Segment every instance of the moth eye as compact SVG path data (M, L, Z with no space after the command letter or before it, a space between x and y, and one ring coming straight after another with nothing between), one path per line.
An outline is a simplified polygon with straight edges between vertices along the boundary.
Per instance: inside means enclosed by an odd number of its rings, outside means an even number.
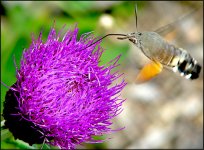
M143 34L139 32L138 35L142 35Z
M136 44L137 42L137 40L135 39L129 39L130 41Z

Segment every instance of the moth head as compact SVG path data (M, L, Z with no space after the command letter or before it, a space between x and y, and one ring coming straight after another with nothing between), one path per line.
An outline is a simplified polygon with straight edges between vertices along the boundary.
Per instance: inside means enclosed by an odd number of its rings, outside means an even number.
M139 39L141 38L139 37L143 34L141 32L137 32L135 33L134 31L133 33L127 34L127 35L122 37L118 37L118 39L122 40L127 39L137 46L140 47L139 43L140 44Z

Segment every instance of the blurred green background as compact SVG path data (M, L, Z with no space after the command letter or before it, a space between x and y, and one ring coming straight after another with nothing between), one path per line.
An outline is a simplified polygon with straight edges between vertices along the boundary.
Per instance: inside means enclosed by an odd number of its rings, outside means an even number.
M112 139L103 144L86 144L85 148L92 148L96 149L101 148L201 148L203 139L202 129L203 121L203 108L201 107L203 94L202 91L203 72L197 81L191 82L184 79L176 75L169 71L166 71L158 77L151 81L142 85L134 85L134 76L138 70L137 65L144 56L138 51L135 51L135 47L127 41L120 41L113 37L109 37L103 40L102 45L105 51L101 59L100 65L104 64L118 55L123 54L120 60L121 66L120 71L124 73L128 84L123 93L123 98L127 98L121 118L114 120L117 127L126 126L126 129L117 134L111 135ZM135 31L134 2L128 1L70 1L66 2L54 1L50 1L33 2L27 1L19 2L15 1L11 2L1 1L1 81L10 86L16 81L13 57L14 56L19 67L22 53L24 49L28 48L31 41L31 32L37 37L42 30L43 32L43 38L45 41L54 21L58 32L66 23L66 29L72 27L77 23L79 30L79 36L84 33L92 31L95 36L102 36L109 33L129 33ZM175 26L176 30L169 35L170 39L174 44L178 44L189 51L201 64L203 60L203 47L202 43L203 39L203 20L202 22L203 15L202 10L203 2L194 2L188 1L178 2L153 2L137 2L138 6L138 28L140 31L147 30L152 31L179 18L197 7L202 7L200 10L193 15L185 22ZM4 149L30 149L39 148L40 145L29 146L25 143L19 140L15 141L11 133L7 130L1 130L1 148ZM1 85L1 115L3 110L3 104L7 88ZM179 109L186 108L184 112ZM182 128L177 132L178 127ZM168 132L175 133L171 135ZM171 111L175 110L176 114ZM165 115L169 116L166 119Z

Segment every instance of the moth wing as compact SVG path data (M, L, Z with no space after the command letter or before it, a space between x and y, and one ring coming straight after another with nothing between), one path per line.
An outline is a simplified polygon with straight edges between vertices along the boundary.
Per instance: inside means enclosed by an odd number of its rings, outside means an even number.
M173 22L170 23L159 28L153 31L156 32L161 35L164 36L168 34L176 29L176 25L177 27L182 22L188 19L197 12L200 8L201 7L196 7L198 8L195 8L189 13L181 17Z
M142 68L137 76L135 81L137 82L135 83L142 83L151 79L160 73L161 73L162 69L163 69L163 65L157 61L150 61L152 62L148 63Z

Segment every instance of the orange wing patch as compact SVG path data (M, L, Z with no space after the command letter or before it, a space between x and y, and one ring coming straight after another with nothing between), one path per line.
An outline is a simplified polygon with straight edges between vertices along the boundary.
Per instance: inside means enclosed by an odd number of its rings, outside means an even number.
M163 69L163 65L160 63L156 61L154 63L153 61L145 65L139 73L136 78L136 83L142 83L151 79L160 73L161 73L162 69Z

